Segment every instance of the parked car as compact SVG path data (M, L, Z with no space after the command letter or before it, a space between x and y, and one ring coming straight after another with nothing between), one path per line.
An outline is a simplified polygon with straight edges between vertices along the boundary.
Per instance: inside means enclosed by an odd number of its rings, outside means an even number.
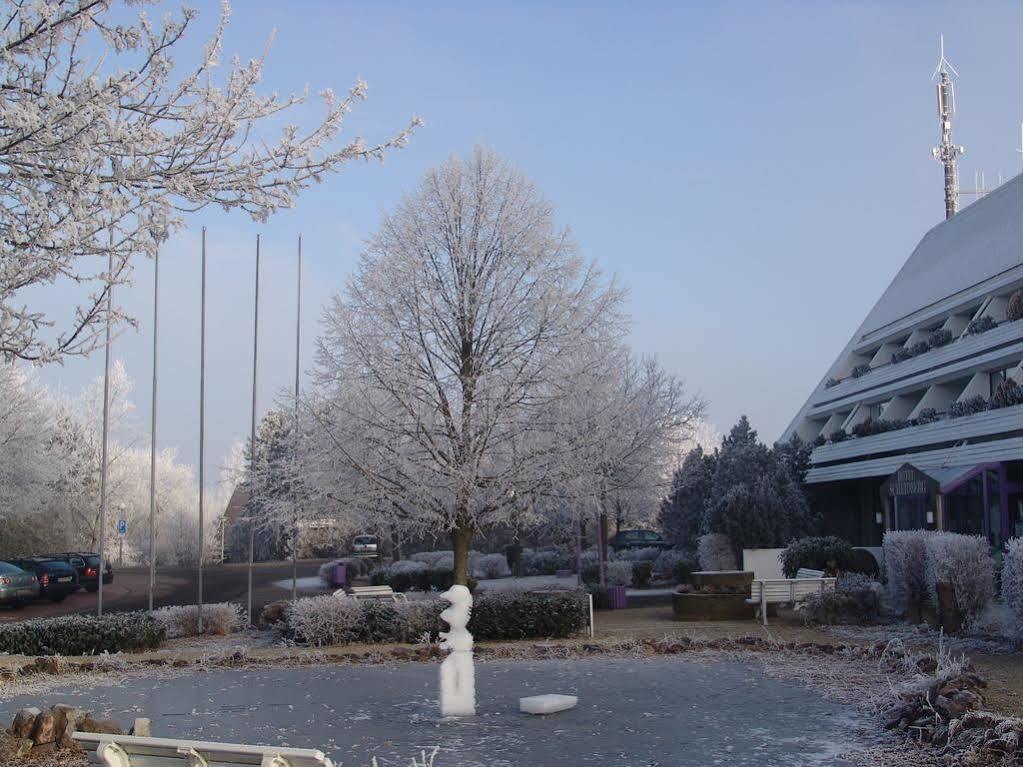
M57 559L67 562L74 567L78 574L79 584L90 592L97 592L99 585L98 571L99 567L99 555L93 552L65 552L57 554L46 555L46 558ZM104 563L103 585L112 583L113 579L112 566L108 558Z
M78 574L75 568L65 560L42 557L32 557L27 559L11 560L11 563L25 571L35 575L39 585L39 596L48 599L53 602L60 602L80 588Z
M354 538L352 544L352 550L354 554L375 555L378 553L378 541L375 535L359 535Z
M608 542L610 547L615 551L629 549L650 548L669 549L673 546L654 530L624 530L611 537Z
M16 609L35 599L39 593L39 585L35 575L22 569L11 563L0 561L0 605L5 605Z

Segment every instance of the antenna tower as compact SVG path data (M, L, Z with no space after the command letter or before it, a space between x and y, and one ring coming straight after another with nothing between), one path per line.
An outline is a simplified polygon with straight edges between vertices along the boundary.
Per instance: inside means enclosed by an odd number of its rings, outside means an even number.
M957 167L957 158L965 152L965 147L954 144L952 140L952 118L956 111L954 83L951 76L958 77L958 73L945 57L943 39L943 34L940 38L940 59L931 80L938 78L937 89L939 123L941 134L941 140L939 146L932 149L933 156L944 167L944 183L946 220L952 217L958 211L959 193Z

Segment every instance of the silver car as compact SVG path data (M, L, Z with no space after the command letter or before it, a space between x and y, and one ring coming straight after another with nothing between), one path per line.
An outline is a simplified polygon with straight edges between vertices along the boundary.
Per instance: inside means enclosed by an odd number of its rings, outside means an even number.
M352 544L352 550L354 554L371 555L376 555L378 551L378 542L376 536L370 535L359 535L354 538Z
M40 588L37 578L34 574L25 571L7 562L0 562L0 604L14 608L19 608L38 597Z

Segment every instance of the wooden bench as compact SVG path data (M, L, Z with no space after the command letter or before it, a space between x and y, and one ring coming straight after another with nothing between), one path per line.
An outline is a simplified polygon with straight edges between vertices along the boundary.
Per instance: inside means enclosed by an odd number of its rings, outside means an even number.
M319 750L206 742L177 739L76 732L71 737L86 753L90 764L106 767L267 767L333 767L333 763Z
M836 578L814 577L798 577L794 579L770 579L754 580L751 589L751 597L745 601L756 607L760 614L763 625L767 625L767 609L769 604L794 604L803 600L812 594L834 590Z
M350 597L358 600L361 599L372 600L383 599L395 602L402 601L407 601L407 597L404 593L396 592L388 585L382 585L378 586L351 586L349 592L344 589L340 589L334 592L334 597Z

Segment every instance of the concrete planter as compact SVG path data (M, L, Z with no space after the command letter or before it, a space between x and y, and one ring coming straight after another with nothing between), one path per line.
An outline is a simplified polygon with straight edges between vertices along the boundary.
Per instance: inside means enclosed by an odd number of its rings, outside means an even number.
M753 615L753 606L745 603L749 593L728 594L681 593L676 592L672 596L674 619L682 621L749 620Z
M696 571L691 574L692 581L695 588L699 589L705 586L739 588L747 592L751 592L751 585L755 574L751 571Z

